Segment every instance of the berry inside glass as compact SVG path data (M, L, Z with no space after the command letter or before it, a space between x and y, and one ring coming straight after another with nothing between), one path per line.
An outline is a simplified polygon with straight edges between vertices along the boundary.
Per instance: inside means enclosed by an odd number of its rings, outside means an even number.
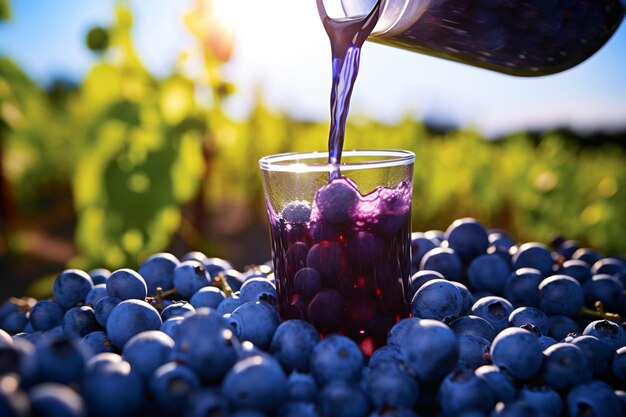
M410 151L348 151L343 153L343 162L339 166L327 165L327 153L285 154L267 157L260 160L264 183L278 296L278 307L283 319L304 319L314 324L323 335L338 332L353 338L366 355L385 343L387 331L401 318L409 315L410 240L413 160L414 156ZM341 174L335 177L338 168Z

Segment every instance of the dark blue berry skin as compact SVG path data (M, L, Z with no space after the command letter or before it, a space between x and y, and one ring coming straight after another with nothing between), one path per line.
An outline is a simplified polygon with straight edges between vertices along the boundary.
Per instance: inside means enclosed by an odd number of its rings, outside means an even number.
M85 364L85 360L84 355L80 347L79 339L70 338L66 336L57 337L49 336L42 338L35 348L35 352L40 380L46 382L56 382L64 384L78 383L82 380Z
M505 283L511 272L509 264L500 256L496 254L482 254L475 258L469 265L467 273L468 277L468 281L472 289L476 291L487 291L496 294L501 294L504 288Z
M183 317L174 317L164 321L159 329L162 332L169 336L173 339L175 338L178 330L178 326L181 324L184 319Z
M525 417L532 416L536 415L535 410L530 404L525 401L519 400L515 400L507 403L497 403L495 407L489 417ZM539 416L543 416L540 413Z
M104 331L98 330L99 331L94 331L86 335L81 339L80 343L82 348L88 353L89 357L100 353L109 352L113 352L114 349L108 338L108 337Z
M228 261L224 259L215 257L206 257L200 260L203 264L205 268L210 275L211 279L213 279L220 273L228 271L233 269L233 265ZM184 259L185 261L189 259Z
M53 295L56 302L60 304L63 308L67 309L72 307L79 303L84 301L86 296L93 287L93 283L91 278L86 272L75 269L68 269L58 275L54 282L53 289Z
M582 285L584 285L586 281L590 280L592 276L589 265L585 262L581 260L568 260L561 265L557 271L557 275L565 275L570 276L578 281Z
M320 403L323 416L334 417L365 417L369 410L369 405L367 397L355 384L342 380L334 380L323 386L320 395Z
M615 377L622 381L626 381L626 347L622 347L617 349L613 355L612 359L611 370Z
M312 209L309 203L305 201L294 201L287 204L283 209L280 216L282 218L286 221L290 223L302 224L307 222L310 220L311 214Z
M100 417L108 417L112 416L129 417L137 415L145 400L145 394L141 377L131 370L131 366L125 361L107 363L109 364L99 367L97 371L87 374L81 388L81 393L87 406L89 416Z
M62 306L55 302L50 300L39 300L33 307L30 312L30 322L34 330L39 331L44 331L49 330L61 324L62 323L65 312Z
M420 319L413 317L409 317L402 319L392 326L387 336L387 345L391 346L395 346L399 347L405 344L406 338L408 337L409 331L413 324L418 322Z
M570 343L558 343L547 348L544 352L545 359L541 371L542 380L548 385L558 392L564 392L578 385L582 384L591 380L593 370L591 364L581 349Z
M421 260L426 253L432 249L438 246L431 240L425 237L423 232L413 232L411 235L411 261L414 268L418 269L420 264Z
M176 302L171 304L164 308L161 312L161 316L163 321L167 320L174 317L183 317L189 314L192 314L195 310L194 306L189 303L184 301Z
M311 301L308 306L307 315L309 320L320 332L329 333L336 331L341 328L343 321L343 317L345 314L345 303L341 293L332 289L327 289L319 292Z
M486 339L482 337L473 335L458 335L459 349L459 364L463 365L463 366L473 370L483 365L486 365L490 363L488 359L490 350L491 343Z
M413 298L418 289L422 287L426 283L432 280L437 279L445 279L443 275L436 271L424 270L415 272L409 279L410 293L410 299L414 299Z
M102 369L107 367L110 363L118 363L123 361L120 355L116 353L110 352L103 352L94 355L90 357L87 361L85 365L85 374L87 375L98 372Z
M565 240L556 247L556 252L565 258L565 260L570 260L573 255L575 251L579 249L579 243L573 240Z
M415 294L411 303L411 310L413 317L438 320L438 321L447 322L460 315L464 309L464 300L459 288L455 286L452 282L442 279L435 279L424 284Z
M62 326L64 333L70 337L81 338L88 334L101 328L96 319L94 309L88 306L82 306L80 307L73 307L66 312L63 319Z
M106 284L107 288L107 295L117 297L123 300L135 299L144 300L147 295L147 288L146 283L142 276L134 270L125 268L114 271L108 279Z
M557 315L553 316L549 316L548 319L549 325L549 329L548 336L558 341L562 340L569 334L574 333L578 333L581 331L580 327L577 322L570 317L562 315Z
M594 380L577 386L571 389L566 398L567 409L570 416L577 416L582 415L581 412L585 413L584 415L608 417L620 417L624 415L620 400L610 386L604 382L598 380Z
M572 259L576 260L580 260L586 262L590 267L598 261L602 259L603 255L597 251L589 248L580 248L572 255Z
M533 268L539 270L541 274L545 277L552 274L554 262L550 250L544 245L537 242L523 243L513 255L512 261L513 263L513 271L522 268Z
M31 408L34 415L56 417L83 417L86 413L86 407L83 399L78 393L68 386L56 383L44 383L33 387L29 393L29 399L31 404Z
M168 362L157 368L149 377L149 390L158 405L169 411L184 410L192 395L201 389L201 381L190 368L185 365L172 362Z
M319 189L315 197L315 204L321 218L325 221L332 224L343 223L349 221L352 217L360 198L360 196L355 186L345 179L339 179L331 182L327 185Z
M494 339L497 333L492 325L486 320L481 317L473 315L466 315L458 318L449 323L450 328L452 329L457 336L466 335L472 335L484 338L485 339L490 342Z
M582 335L589 335L597 337L601 341L609 345L616 350L623 346L626 346L626 332L623 327L613 321L605 320L597 320L588 324L584 330Z
M222 394L233 409L248 409L266 412L276 410L287 397L288 393L287 386L287 378L279 363L270 357L262 356L251 356L236 363L224 378L221 389Z
M489 233L488 238L489 244L496 247L505 249L507 250L517 243L506 233L501 231L494 231Z
M476 257L485 253L489 244L488 233L484 226L475 219L471 218L456 219L447 229L444 236L447 243L448 247L453 249L458 255L464 263L468 264Z
M94 308L98 301L108 295L105 282L100 284L95 284L93 288L89 292L85 298L84 304Z
M270 352L281 364L287 372L297 371L304 372L308 372L310 360L313 350L320 340L320 336L316 328L307 322L300 320L288 320L279 325L273 335L270 346Z
M94 286L97 285L102 284L106 284L106 281L111 274L111 273L108 269L102 268L97 268L88 272L89 275L92 279Z
M316 402L319 391L318 386L314 378L311 374L294 371L289 374L287 382L288 396L289 401L312 402Z
M596 301L601 301L605 309L611 312L618 311L624 295L624 286L620 280L620 279L615 276L606 274L599 274L595 275L583 285L584 298L586 306L593 308Z
M546 417L560 417L563 409L563 402L559 394L554 390L548 387L542 386L526 386L521 388L519 394L519 399L528 403L535 411L535 413L544 415Z
M491 346L490 354L492 362L500 368L508 371L513 377L523 380L531 378L540 370L543 360L542 351L535 335L528 331L520 328L509 328L500 332L494 340Z
M375 350L369 359L368 364L369 369L376 369L380 367L389 367L402 368L402 358L399 346L389 345L384 345Z
M611 346L602 342L597 337L586 335L582 335L574 338L571 343L580 348L587 357L593 368L594 377L605 377L611 373L611 362L614 351Z
M162 324L161 317L154 307L143 301L132 299L123 301L113 308L106 323L106 330L112 344L118 348L122 349L128 340L140 332L150 330L158 330Z
M550 346L555 345L553 344L559 343L555 339L549 336L541 336L537 338L542 350L544 350Z
M324 385L330 381L334 380L357 381L364 363L364 358L357 344L352 340L342 335L335 334L331 334L318 343L313 349L310 361L310 370L320 385Z
M446 415L459 415L470 411L489 412L495 404L495 397L488 384L481 378L477 377L472 369L461 367L455 370L446 376L441 384L438 395L438 401Z
M264 301L270 304L274 305L277 299L276 286L265 278L257 277L246 280L240 288L240 298L243 304L250 301Z
M229 314L233 314L231 313L243 303L239 296L239 292L235 292L229 297L225 298L218 306L216 310L220 315Z
M553 275L543 280L539 286L539 308L548 315L565 315L570 317L574 317L578 314L584 303L584 296L582 287L575 279L565 275Z
M143 261L138 270L138 272L143 278L147 286L147 292L149 296L155 296L157 293L157 288L159 287L164 291L170 290L173 286L173 271L181 262L173 255L169 253L157 253L150 256Z
M0 307L0 328L11 334L15 334L23 332L28 322L27 313L26 309L13 302L13 300L9 299L4 302Z
M188 299L199 289L210 285L212 281L209 273L201 262L194 260L190 260L181 262L173 271L173 279L174 285L181 296Z
M173 339L167 335L156 330L142 332L132 337L124 346L122 353L122 358L130 364L134 372L137 372L145 381L149 380L156 369L167 362L174 345Z
M422 259L420 266L420 270L433 270L442 274L448 280L460 281L463 274L463 267L461 259L452 248L435 248L426 253Z
M322 278L318 271L312 268L306 267L298 270L295 275L293 283L294 289L294 293L299 295L305 303L308 303L320 290L322 286Z
M174 350L175 356L179 361L188 365L197 373L200 378L207 381L218 380L233 366L237 359L237 351L240 345L239 341L232 331L227 320L215 311L207 308L196 309L196 314L186 318L180 325L176 334Z
M384 406L393 407L401 407L412 408L419 398L419 386L416 380L406 372L397 367L381 367L377 369L372 369L366 375L363 382L363 388L376 409Z
M97 322L102 326L105 327L109 316L114 307L123 301L117 297L105 296L97 303L94 309Z
M216 310L219 305L226 297L225 293L217 287L210 286L208 287L204 287L194 293L190 299L190 303L194 308L207 307L212 308Z
M496 296L487 296L476 301L472 307L472 314L481 317L489 322L494 328L497 333L508 327L508 318L513 310L513 306L504 298Z
M493 394L494 398L497 402L509 402L515 399L517 395L517 392L514 379L509 374L502 371L501 369L494 365L483 365L475 370L476 376L484 380L491 390Z
M400 346L403 359L409 367L422 381L436 381L441 379L456 366L459 355L459 349L457 337L448 326L437 321L426 319L420 319L407 329L403 342Z
M241 306L234 310L229 319L229 321L235 333L240 341L246 340L250 341L262 349L268 349L272 340L273 335L280 322L280 318L275 308L267 302L263 301L244 302Z
M210 387L206 388L203 388L191 395L184 411L183 417L192 417L221 416L232 416L229 412L228 402L221 395L219 389Z
M539 291L538 286L544 278L539 271L533 268L522 268L514 271L507 277L503 290L503 296L508 300L516 307L527 306L531 306L535 307L539 305Z
M549 323L548 318L542 310L534 307L519 307L512 312L509 317L509 325L515 327L519 327L526 323L532 324L539 330L542 335L547 335L549 330Z
M591 270L592 275L605 274L614 276L618 279L623 283L626 279L626 260L610 257L601 259L592 265Z

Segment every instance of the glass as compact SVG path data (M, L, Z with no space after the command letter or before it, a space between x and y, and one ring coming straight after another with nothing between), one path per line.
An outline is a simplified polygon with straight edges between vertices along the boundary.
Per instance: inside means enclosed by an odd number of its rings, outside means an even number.
M341 165L328 164L328 152L292 153L264 157L259 161L261 170L270 229L271 246L278 294L278 307L283 319L304 319L315 325L322 334L340 332L354 339L366 355L385 343L387 333L394 323L409 314L408 285L410 270L410 249L412 185L414 153L402 150L361 150L343 152ZM335 178L338 169L341 175Z
M517 76L530 76L545 75L562 71L572 67L588 58L604 45L619 26L626 11L626 1L622 0L381 0L382 12L369 40L380 43ZM354 18L368 14L376 4L377 0L323 0L324 7L332 19Z

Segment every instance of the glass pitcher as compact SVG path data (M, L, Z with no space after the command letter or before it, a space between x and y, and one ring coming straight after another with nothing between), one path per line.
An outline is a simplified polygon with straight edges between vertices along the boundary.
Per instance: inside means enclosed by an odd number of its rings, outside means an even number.
M551 74L571 68L591 56L608 40L618 27L624 16L626 8L626 0L324 0L326 10L331 19L349 19L367 15L379 1L382 12L369 40L380 43L517 76L535 76Z

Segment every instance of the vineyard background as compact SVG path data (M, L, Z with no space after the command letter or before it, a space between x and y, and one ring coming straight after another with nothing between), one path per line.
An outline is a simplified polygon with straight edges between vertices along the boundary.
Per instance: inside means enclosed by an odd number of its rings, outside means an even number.
M34 82L7 55L0 58L0 298L25 293L43 298L51 289L51 281L62 268L137 267L146 256L158 251L170 251L179 256L192 249L229 259L238 267L269 260L269 244L257 159L266 154L323 149L327 135L327 123L299 120L268 109L259 90L255 106L247 120L233 120L224 112L224 103L237 87L224 80L221 70L232 54L232 39L217 27L203 24L192 10L186 18L187 27L196 39L201 58L202 78L187 75L188 56L182 53L178 69L165 78L157 78L146 69L133 48L131 10L119 3L114 26L90 30L85 45L101 58L80 83L59 80L45 87ZM434 126L409 116L393 126L354 116L349 123L346 148L403 148L416 152L414 185L413 230L445 229L455 217L474 216L491 228L503 228L520 240L548 242L556 232L612 255L626 254L626 133L600 133L583 136L566 129L544 132L516 132L496 140L485 140L478 131ZM8 3L0 0L0 17L10 19Z

